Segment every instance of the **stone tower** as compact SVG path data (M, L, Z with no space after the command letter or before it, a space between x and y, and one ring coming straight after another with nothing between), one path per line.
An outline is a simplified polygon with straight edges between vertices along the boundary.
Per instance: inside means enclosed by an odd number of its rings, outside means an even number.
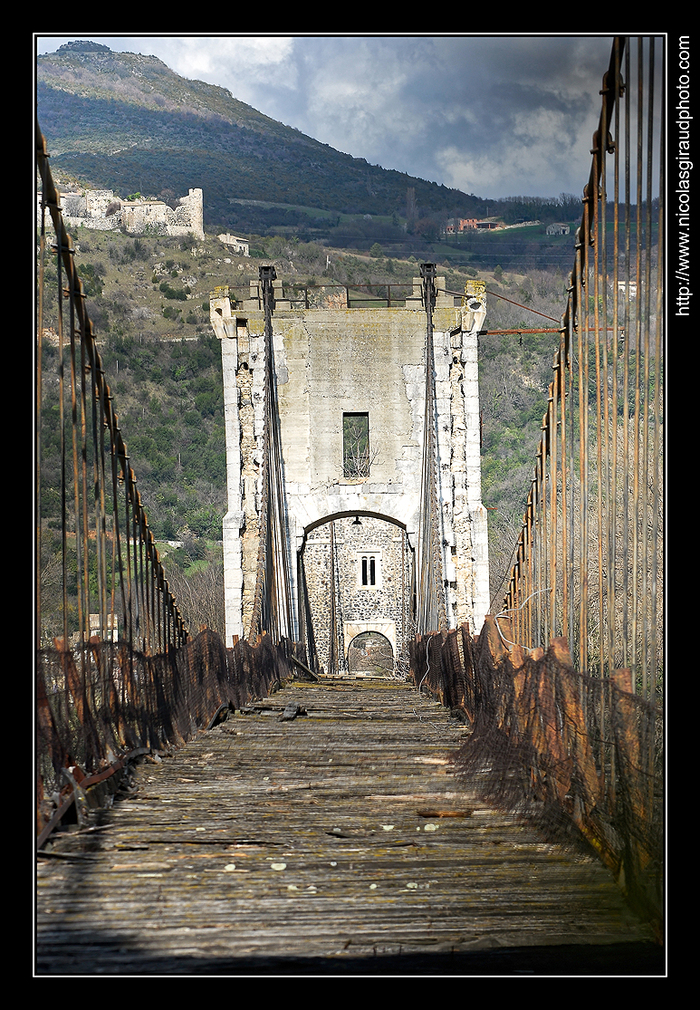
M342 667L355 637L371 630L389 640L396 658L412 629L410 608L415 607L415 574L422 517L421 475L425 449L428 343L422 279L414 279L413 293L401 307L348 308L345 288L328 285L312 307L297 307L285 298L281 283L275 281L271 342L281 449L281 479L289 557L293 639L310 634L309 621L321 652ZM478 633L489 605L486 511L481 501L477 337L485 316L484 286L470 281L463 297L446 293L444 278L436 277L432 325L434 470L436 495L433 520L438 530L446 625L467 624ZM222 344L227 449L228 511L223 522L227 645L249 633L260 557L261 479L266 413L265 378L265 321L262 286L258 280L244 293L218 288L210 298L210 321Z

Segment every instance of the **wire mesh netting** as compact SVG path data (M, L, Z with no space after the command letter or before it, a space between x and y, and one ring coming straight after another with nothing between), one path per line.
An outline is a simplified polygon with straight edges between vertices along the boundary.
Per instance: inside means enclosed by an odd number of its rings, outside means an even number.
M266 696L278 682L291 678L300 661L305 666L303 651L285 640L276 646L266 634L253 643L240 640L227 650L218 634L207 629L181 647L155 656L133 651L126 643L94 642L76 649L41 649L38 659L36 682L37 712L37 745L38 835L43 831L63 797L73 797L73 779L90 780L119 765L122 758L182 745L198 730L209 725L221 710L240 708L251 700Z
M472 732L454 760L459 771L478 784L484 796L497 805L532 819L551 837L589 843L610 868L639 912L660 926L663 901L663 740L660 708L632 693L628 676L602 679L576 673L565 641L557 638L545 652L508 648L494 619L489 616L480 637L473 638L466 627L416 638L411 649L411 677L419 688L428 690L446 705L465 714L472 724Z

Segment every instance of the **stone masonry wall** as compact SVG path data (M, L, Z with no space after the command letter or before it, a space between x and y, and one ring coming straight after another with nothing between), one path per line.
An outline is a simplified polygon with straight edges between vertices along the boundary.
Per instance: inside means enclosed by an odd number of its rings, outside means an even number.
M368 631L378 632L390 642L395 663L403 656L413 629L410 613L412 555L404 530L392 523L366 516L361 518L348 516L318 527L308 534L302 555L318 660L326 672L332 672L330 658L331 621L332 611L329 601L334 597L341 673L347 671L348 651L355 636ZM371 556L375 561L375 585L362 584L362 559ZM331 525L333 529L334 571L331 570Z

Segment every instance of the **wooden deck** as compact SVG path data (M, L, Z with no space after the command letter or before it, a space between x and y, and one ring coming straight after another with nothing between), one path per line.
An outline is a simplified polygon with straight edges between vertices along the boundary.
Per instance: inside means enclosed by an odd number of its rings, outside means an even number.
M334 680L318 684L296 683L212 729L159 763L144 762L136 769L134 792L94 819L88 830L61 833L38 862L36 975L520 975L663 974L662 951L625 906L607 871L595 859L548 844L530 827L485 805L454 771L449 758L469 731L440 706L395 681ZM281 719L288 704L299 704L307 714Z

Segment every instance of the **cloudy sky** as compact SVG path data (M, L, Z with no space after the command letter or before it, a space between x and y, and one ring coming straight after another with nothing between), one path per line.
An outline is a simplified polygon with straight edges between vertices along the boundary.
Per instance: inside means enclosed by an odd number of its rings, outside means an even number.
M234 96L267 115L341 151L370 162L484 197L580 195L589 173L591 139L599 116L601 78L608 65L611 36L495 35L473 36L204 36L81 36L34 36L38 53L54 52L67 41L90 38L117 50L157 56L179 75L226 87Z

